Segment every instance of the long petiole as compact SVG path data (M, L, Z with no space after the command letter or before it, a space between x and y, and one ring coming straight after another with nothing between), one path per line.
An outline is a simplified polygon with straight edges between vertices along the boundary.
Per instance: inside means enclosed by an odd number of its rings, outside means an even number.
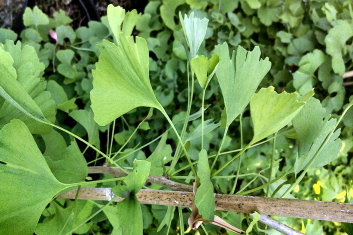
M191 161L190 157L185 147L181 137L175 127L172 121L169 117L165 110L163 108L162 113L165 117L171 126L177 137L179 141L180 144L181 142L181 146L183 150L188 162L191 169L195 177L197 174L192 162Z
M238 177L240 173L240 170L242 162L242 156L240 156L237 168L236 178L235 178L233 186L231 191L230 194L234 194L238 181ZM243 114L241 112L240 117L240 143L242 149L243 147L243 133L242 118Z
M108 162L115 166L126 173L127 173L125 169L124 169L119 165L115 162L108 156L87 141L83 139L75 134L63 128L52 123L48 122L47 124L64 132L70 135L84 143L100 154L105 158L109 161Z
M217 175L227 167L236 159L240 156L251 146L251 142L246 146L237 154L227 162L219 169L214 173L213 173L212 177L216 176Z
M226 128L225 128L221 143L216 155L211 167L211 171L212 171L216 163L222 149L224 144L224 140L225 141L228 130L229 127L227 125Z
M272 178L273 170L274 157L275 153L276 139L277 134L276 132L274 136L275 138L273 140L272 153L270 157L270 169L268 181L270 182ZM270 184L268 184L266 192L266 197L268 197L270 188Z

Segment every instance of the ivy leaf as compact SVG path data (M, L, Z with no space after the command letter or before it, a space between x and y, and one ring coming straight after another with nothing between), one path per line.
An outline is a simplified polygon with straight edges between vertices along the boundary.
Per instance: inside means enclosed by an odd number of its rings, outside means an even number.
M48 16L41 11L36 5L33 9L33 10L27 7L23 15L23 22L25 26L33 26L37 27L40 25L45 25L49 24L49 20Z
M208 20L207 18L203 18L201 19L195 16L193 11L192 11L188 17L185 13L184 18L183 18L180 12L179 16L182 26L190 51L191 58L197 57L196 56L198 51L201 45L205 38L208 24Z
M214 54L213 53L210 59L206 57L202 55L202 56L195 57L191 59L190 63L192 69L195 74L200 85L203 89L205 89L208 79L208 75L212 74L215 68L218 63L218 55Z
M28 235L33 234L41 214L47 205L56 194L69 186L58 181L51 172L43 156L37 146L31 134L25 124L19 120L12 120L9 124L5 125L0 132L0 144L3 148L0 148L0 205L0 234L19 234ZM21 226L17 226L19 221L21 221Z
M26 45L22 47L20 41L16 45L11 41L7 41L4 47L4 49L0 48L0 94L6 101L0 106L0 126L2 126L14 118L18 118L25 122L32 133L40 134L50 131L50 127L43 123L48 120L52 122L55 120L55 103L51 98L50 92L46 91L46 82L41 80L41 75L44 69L44 65L39 60L34 48L30 46Z
M313 89L313 84L314 74L317 69L325 62L325 56L323 52L317 49L315 49L315 50L309 53L302 57L299 63L299 68L293 75L293 84L294 86L300 94L305 94L311 90Z
M109 27L114 36L116 42L119 42L119 36L121 32L122 32L124 36L130 36L138 20L139 20L140 14L138 14L136 10L133 10L129 12L125 13L125 9L119 6L114 6L111 4L109 4L107 10L107 15Z
M269 87L267 88L263 88L251 98L250 103L251 119L252 117L254 131L254 135L251 143L255 143L271 135L290 123L295 116L296 116L303 106L308 99L313 95L313 91L302 97L297 93L291 93L283 92L279 94L275 92L273 87Z
M165 143L167 139L168 135L167 131L162 137L160 141L155 149L152 154L148 157L147 161L151 162L151 167L150 174L156 176L162 176L163 174L163 167L166 162L167 164L168 159L170 159L172 153L172 149L170 145Z
M119 46L105 40L100 46L100 54L98 63L96 63L96 69L92 71L93 75L93 88L91 92L91 107L94 113L94 118L97 123L102 126L106 125L117 118L135 108L140 106L153 107L161 110L163 109L156 97L152 89L149 78L149 53L146 40L136 36L136 43L131 37L119 36L120 44Z
M315 155L325 140L335 127L337 122L336 119L329 119L329 115L326 115L326 109L323 108L319 100L311 98L299 113L293 120L293 126L296 132L298 141L298 156L294 168L294 172L297 174L302 170ZM315 158L316 158L311 165L311 168L320 167L324 166L338 157L338 153L342 144L341 140L337 138L341 132L338 129L330 138L325 146Z
M213 189L213 185L210 179L210 169L208 161L207 151L204 149L200 151L198 164L197 175L199 177L200 181L200 185L197 190L195 197L195 204L203 218L209 221L213 221L214 217L215 205L215 201Z
M174 19L175 15L175 11L178 6L182 5L185 1L186 0L163 0L163 4L160 8L160 15L164 22L166 26L172 30L174 30L176 27L175 21Z
M216 73L222 92L226 110L226 125L229 126L235 119L238 115L242 113L250 101L250 97L254 94L258 86L266 74L270 70L271 64L268 58L264 59L260 59L261 52L259 47L255 47L252 51L248 51L239 46L235 55L235 51L233 51L231 60L230 60L228 45L224 43L221 45L216 46L216 51L219 56L219 64Z
M353 35L353 29L352 24L345 20L339 20L335 21L333 25L334 25L332 29L330 29L326 37L325 36L326 51L328 54L332 56L332 67L335 73L336 73L342 76L345 71L345 66L343 58L343 54L347 53L347 48L346 43Z

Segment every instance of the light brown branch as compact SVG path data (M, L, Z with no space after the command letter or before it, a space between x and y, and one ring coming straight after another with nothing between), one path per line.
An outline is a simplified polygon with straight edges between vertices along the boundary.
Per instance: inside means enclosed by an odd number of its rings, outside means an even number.
M350 78L348 77L353 77L353 71L347 71L349 72L345 72L343 75L343 79Z
M245 196L219 194L215 194L216 210L225 211L232 211L245 214L250 214L256 211L261 214L266 215L312 219L331 221L353 223L353 204L317 201L312 201L292 199L272 198ZM149 190L145 189L140 191L136 196L141 203L146 204L151 204L187 207L191 208L193 203L194 197L192 192L169 191L159 190ZM81 188L77 199L92 200L111 200L114 195L109 188ZM61 195L59 197L74 199L76 194L76 189ZM124 199L120 198L117 200L120 201Z
M173 190L179 191L183 191L192 192L192 186L190 185L180 183L170 180L167 178L163 176L149 176L147 182L154 184L157 184ZM116 168L112 168L108 166L95 166L91 167L88 167L88 170L89 174L99 174L97 173L109 174L119 178L120 177L126 176L126 173Z

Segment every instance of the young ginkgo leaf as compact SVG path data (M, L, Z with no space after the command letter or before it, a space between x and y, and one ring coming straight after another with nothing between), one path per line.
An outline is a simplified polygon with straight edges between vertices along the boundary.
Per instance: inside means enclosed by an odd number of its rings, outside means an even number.
M191 58L197 57L196 56L198 51L201 45L205 38L208 24L208 19L206 18L199 18L194 15L194 11L193 13L192 11L188 17L185 13L184 18L182 16L179 12L179 16L186 39L190 50L190 54Z
M208 75L210 75L214 70L218 62L218 55L214 54L213 54L210 59L202 55L197 57L192 58L190 62L191 66L192 69L195 74L200 85L203 89L205 89L207 82L209 78Z
M260 59L261 52L259 47L255 47L252 51L248 51L239 46L236 52L234 50L230 59L228 46L225 42L221 45L216 46L216 52L219 56L219 61L218 68L216 72L217 78L221 88L225 105L226 113L226 126L228 126L234 121L236 117L242 113L248 104L252 95L254 94L258 86L266 74L270 70L271 64L268 58Z
M40 62L38 57L34 48L28 45L22 46L19 41L16 45L11 41L7 41L2 49L0 47L0 94L6 101L0 104L0 126L3 126L11 120L15 118L21 119L28 127L32 133L41 134L50 131L50 127L44 123L48 120L52 122L55 120L55 102L51 98L50 92L46 91L46 82L41 80L41 75L44 69L44 65Z
M326 139L334 129L337 123L337 119L329 119L330 115L326 115L326 110L322 106L319 100L311 98L305 105L299 113L293 120L293 126L296 132L298 141L298 155L294 167L294 171L297 175L313 158L313 161L310 168L321 167L336 159L339 155L338 154L342 144L341 140L337 138L340 134L340 130L335 131L326 144L318 154L317 152Z
M136 10L133 10L127 13L125 13L125 9L119 6L114 6L110 3L107 8L107 15L109 27L116 41L119 42L119 36L121 32L122 32L124 36L130 36L140 16L140 14L138 14Z
M275 91L273 87L269 87L267 88L262 88L260 91L253 95L250 101L250 107L252 122L253 120L254 135L251 143L255 143L273 134L285 126L288 125L301 109L307 100L313 95L313 91L302 97L297 93L291 93L283 92L279 94Z
M0 132L0 166L0 234L11 234L32 235L42 212L55 195L69 186L58 181L51 172L42 154L38 148L35 141L25 124L19 120L12 120L9 124L5 125ZM19 221L22 221L19 227Z
M137 36L135 43L133 37L126 37L122 35L119 38L120 42L118 46L108 41L104 40L100 46L100 52L99 60L96 64L96 69L92 71L93 75L93 88L91 92L91 107L94 113L94 118L97 123L102 126L106 125L122 115L137 107L143 106L156 108L160 110L163 109L156 97L152 89L149 78L149 53L146 40Z
M210 169L208 160L207 151L204 149L200 151L199 156L197 175L200 180L200 185L197 190L195 197L195 204L203 218L210 221L213 221L214 217L215 205L215 201L214 194L213 185L210 179Z

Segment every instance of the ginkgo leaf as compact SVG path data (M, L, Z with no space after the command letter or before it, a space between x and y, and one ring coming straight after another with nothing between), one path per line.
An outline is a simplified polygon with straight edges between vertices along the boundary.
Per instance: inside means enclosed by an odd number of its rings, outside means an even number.
M207 219L205 220L213 221L214 217L215 205L215 199L213 189L213 185L210 179L210 169L208 160L207 151L204 149L200 151L199 155L197 175L199 177L200 181L200 185L197 190L195 197L195 204L199 212L202 216L202 218Z
M33 10L28 7L26 8L24 13L23 16L23 22L25 26L33 26L37 27L39 25L44 25L49 24L49 20L48 16L41 11L36 5L33 9Z
M68 115L71 117L81 125L84 127L88 135L89 142L99 148L100 147L100 143L98 125L95 123L93 113L91 110L74 110Z
M73 234L68 232L72 231L70 230L77 228L74 232L74 234L83 234L88 232L91 226L89 223L82 225L80 224L83 223L88 219L92 212L93 206L94 204L90 201L78 200L73 201L66 201L67 206L64 208L55 203L52 203L50 210L56 213L46 217L36 228L35 233L38 235L59 234L60 230L62 235ZM77 226L81 225L80 227Z
M119 46L105 40L100 46L100 54L98 63L96 63L96 68L93 72L93 88L91 92L91 107L94 113L94 118L97 123L102 126L107 124L124 114L137 107L143 106L156 108L160 110L163 109L156 97L152 89L149 78L149 53L146 40L137 36L135 43L133 37L127 37L120 35L120 42Z
M212 74L218 62L218 55L214 54L213 54L210 59L202 55L202 56L195 57L191 59L190 63L193 71L194 72L199 83L202 88L205 89L208 79L208 75Z
M47 205L56 194L69 186L58 181L51 172L43 156L38 148L34 139L25 124L19 120L14 120L4 126L0 132L0 144L3 148L0 148L0 214L0 234L12 234L31 235L34 231L41 214ZM22 221L19 227L19 221Z
M228 126L234 121L236 117L242 113L248 104L252 95L254 94L258 86L266 74L270 70L271 64L268 58L260 59L261 52L259 47L255 47L252 51L248 51L240 46L238 47L237 52L233 51L231 59L229 55L229 51L227 43L222 43L224 44L216 46L216 52L219 56L219 64L216 73L222 92L226 111L226 126Z
M25 123L32 133L39 134L45 133L50 131L50 127L44 123L48 120L54 123L56 114L55 103L51 96L50 92L46 90L46 83L41 77L45 67L39 60L39 59L34 48L28 45L23 46L18 41L16 45L11 41L7 41L3 48L0 48L0 94L6 101L0 105L0 128L11 120L16 118L20 119Z
M339 155L338 154L342 144L341 140L339 138L340 130L335 131L323 148L318 154L317 152L328 136L334 129L337 123L337 119L330 119L330 115L326 115L326 110L322 106L319 100L311 98L299 113L293 120L293 126L296 132L298 141L298 155L294 167L294 171L297 175L313 158L313 161L310 168L321 167L336 159Z
M115 40L119 43L119 36L121 32L122 32L124 36L130 36L140 16L140 14L138 14L136 10L132 10L132 11L126 13L124 9L122 7L118 6L114 6L110 3L107 8L107 15L109 27L114 36Z
M194 15L194 11L193 13L192 11L188 17L185 13L184 18L182 16L179 12L179 16L186 39L190 50L190 54L191 58L197 57L196 56L198 51L201 45L205 38L208 24L208 19L206 18L199 18Z
M273 134L285 126L288 125L301 109L307 100L313 95L313 91L302 97L297 93L291 93L283 92L279 94L275 92L273 87L269 87L267 88L262 88L258 93L254 94L250 101L250 107L252 122L253 120L254 135L251 143L255 143Z

